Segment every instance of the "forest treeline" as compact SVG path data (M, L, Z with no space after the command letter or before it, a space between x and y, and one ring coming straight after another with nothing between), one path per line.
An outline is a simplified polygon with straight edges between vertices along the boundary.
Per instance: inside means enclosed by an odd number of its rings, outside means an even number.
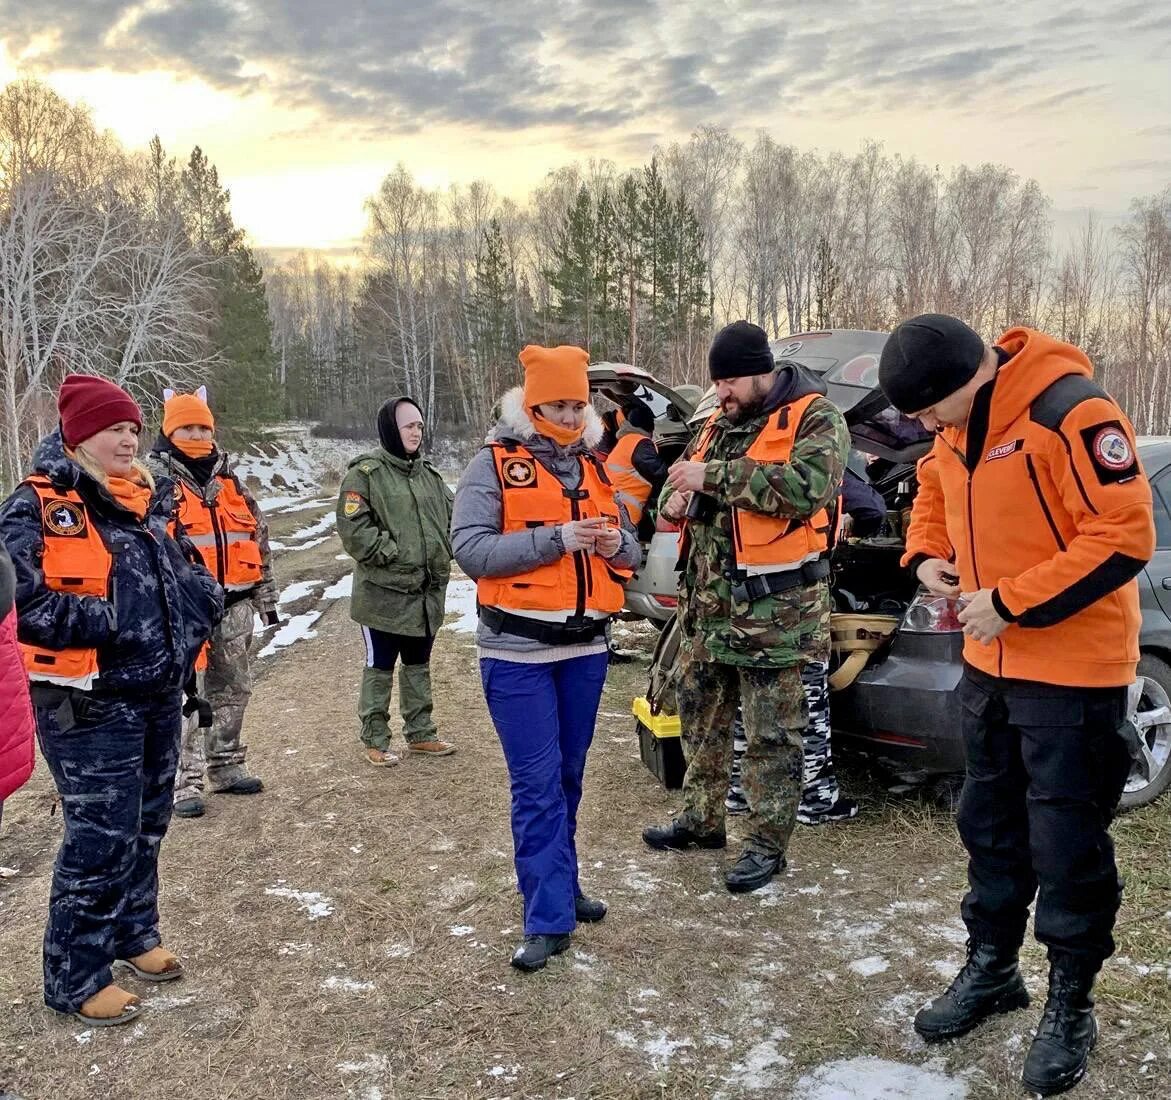
M517 379L516 350L526 342L582 344L594 359L633 363L673 382L703 381L706 346L716 325L746 316L776 336L825 326L884 329L924 309L955 313L989 337L1012 324L1036 325L1083 347L1143 432L1165 432L1171 422L1171 188L1134 200L1125 224L1108 232L1090 215L1074 240L1054 243L1049 200L1037 184L1000 165L960 166L947 173L869 142L854 156L797 150L762 132L747 146L719 127L700 127L687 141L656 149L645 165L626 172L601 159L556 168L522 201L501 195L489 181L428 189L399 164L366 201L366 227L356 264L338 265L309 252L279 263L258 255L232 217L230 194L203 148L175 154L156 138L146 150L130 150L96 127L89 112L34 80L21 80L0 91L0 476L7 485L20 476L35 438L52 425L55 384L70 369L98 370L129 386L154 408L162 385L208 384L222 422L255 426L290 417L319 421L332 430L368 435L371 410L389 393L414 396L433 430L464 436L481 432L495 397Z

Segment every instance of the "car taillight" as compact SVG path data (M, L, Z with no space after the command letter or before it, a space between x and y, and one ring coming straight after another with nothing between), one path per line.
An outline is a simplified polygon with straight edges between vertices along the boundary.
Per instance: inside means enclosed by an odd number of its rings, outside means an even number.
M660 515L656 517L655 528L656 532L678 532L680 528L679 524L663 517Z
M958 618L958 614L964 604L960 600L921 593L912 602L905 613L901 630L908 633L947 633L960 632L963 628Z
M673 609L678 607L678 600L676 596L658 595L657 594L652 597L656 603L663 607Z

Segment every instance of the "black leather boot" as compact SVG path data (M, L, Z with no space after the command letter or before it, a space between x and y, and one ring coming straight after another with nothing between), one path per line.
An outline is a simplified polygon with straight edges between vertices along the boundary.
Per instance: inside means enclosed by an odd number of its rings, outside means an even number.
M699 833L675 819L668 826L647 826L642 835L645 843L652 848L660 850L667 849L681 850L693 847L708 849L717 849L726 847L726 833L722 830L709 834Z
M552 935L542 934L525 935L510 961L512 966L525 972L532 972L543 968L550 958L567 950L571 942L569 934Z
M725 880L728 891L736 893L752 892L768 884L775 875L786 868L786 859L780 855L769 855L749 849L742 852L736 864L726 873Z
M1018 951L969 940L968 959L946 992L917 1014L914 1023L915 1030L927 1042L941 1041L964 1035L987 1017L1029 1006L1029 997L1019 970Z
M575 917L578 922L589 923L599 922L607 915L607 905L602 901L584 896L579 894L575 899Z
M1053 952L1050 961L1049 991L1043 1014L1024 1064L1022 1082L1031 1091L1047 1097L1064 1092L1075 1086L1085 1074L1089 1058L1097 1037L1097 1026L1093 1011L1092 989L1099 966L1097 959Z

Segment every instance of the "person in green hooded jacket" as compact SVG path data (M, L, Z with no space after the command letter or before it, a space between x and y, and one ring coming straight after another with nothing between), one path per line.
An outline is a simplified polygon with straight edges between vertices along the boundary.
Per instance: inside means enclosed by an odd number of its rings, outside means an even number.
M455 752L455 746L440 737L434 722L429 663L434 640L444 618L446 589L451 567L450 525L453 495L437 470L421 454L424 424L420 408L407 397L385 401L376 418L381 446L352 460L338 492L337 526L344 548L355 561L350 617L362 626L367 650L359 698L360 733L368 761L377 767L397 764L400 758L390 751L389 706L395 667L399 662L399 702L407 750L421 756L445 756Z

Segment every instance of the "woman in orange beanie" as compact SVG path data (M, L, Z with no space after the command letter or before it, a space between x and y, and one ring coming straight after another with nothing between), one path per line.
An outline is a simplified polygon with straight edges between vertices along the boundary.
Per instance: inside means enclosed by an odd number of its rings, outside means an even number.
M551 956L567 950L575 923L602 920L606 904L584 896L579 885L575 833L585 763L607 670L607 630L610 616L623 606L623 582L642 560L634 532L624 527L604 471L593 452L603 434L600 419L589 403L588 354L571 346L551 348L529 345L520 352L525 383L501 399L502 416L488 444L472 459L457 488L452 527L453 551L459 564L477 583L480 618L477 634L483 689L510 771L516 873L524 901L524 939L512 957L512 965L524 971L540 970Z
M215 439L215 419L207 403L207 390L202 385L195 393L181 394L165 389L162 429L148 460L154 473L171 478L177 487L179 523L197 547L208 569L225 589L225 614L212 637L198 695L206 697L212 708L212 726L200 727L193 716L186 722L174 795L174 812L181 817L198 817L204 813L204 768L212 792L248 796L264 789L261 779L247 772L246 748L241 739L244 714L252 692L249 656L254 630L254 610L270 623L276 623L277 593L273 577L267 525L259 506L232 468L230 457L218 449Z

